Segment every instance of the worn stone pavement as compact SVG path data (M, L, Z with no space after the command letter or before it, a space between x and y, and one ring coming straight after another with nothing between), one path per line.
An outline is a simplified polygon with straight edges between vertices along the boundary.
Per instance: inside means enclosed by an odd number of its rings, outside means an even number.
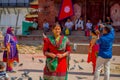
M14 69L18 72L14 73L9 73L7 74L11 77L20 77L23 72L25 71L29 71L31 73L27 74L31 77L32 77L32 80L39 80L40 76L42 77L43 75L43 70L45 63L45 58L42 53L41 51L39 54L19 54L20 61ZM70 67L69 71L68 80L93 80L93 76L91 72L92 72L92 66L90 62L89 64L86 62L87 58L87 54L77 54L71 53ZM113 56L113 58L111 60L111 73L110 80L120 80L120 56ZM100 80L103 80L103 71L100 78ZM0 60L2 60L2 55L4 54L0 53ZM84 69L79 70L78 65L79 65ZM74 65L75 65L75 69L73 70L71 70ZM40 60L38 59L40 59L44 62L43 63L38 61ZM18 66L22 63L24 64L22 66ZM75 60L79 63L75 63L74 61ZM25 80L29 80L26 78L22 79ZM34 57L34 61L33 62L32 57Z

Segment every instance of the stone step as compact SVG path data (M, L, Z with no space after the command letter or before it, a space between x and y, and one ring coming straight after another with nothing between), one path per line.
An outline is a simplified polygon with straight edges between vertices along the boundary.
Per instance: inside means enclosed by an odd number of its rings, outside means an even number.
M85 36L85 32L83 31L72 31L72 35L69 36ZM41 35L42 35L43 31L44 30L35 30L29 35L38 35L36 36ZM115 36L118 38L120 38L120 32L115 32ZM45 34L49 35L52 35L52 32L50 31Z
M17 36L18 41L29 41L33 42L36 41L41 41L42 42L43 41L43 37L41 36ZM81 36L79 37L68 37L70 41L70 42L75 43L75 42L80 43L88 43L89 42L89 38L88 37L84 37L83 35L83 37Z
M73 45L75 42L77 45L76 51L71 50L73 51L71 52L78 53L88 54L89 39L89 37L84 36L84 32L82 31L74 31L73 30L72 35L68 36L69 39L71 43L72 48L72 50L74 46ZM38 30L33 32L32 33L31 35L27 35L25 36L21 35L17 36L18 40L20 44L33 45L42 45L43 43L43 36L42 35L43 31L41 29L40 31ZM120 33L118 32L116 32L116 36L114 42L114 44L118 44L119 45L114 45L113 48L113 55L119 55L120 57L119 51L120 53ZM47 32L47 35L51 35L53 33L51 32Z
M84 31L72 31L72 35L76 35L83 36L85 35ZM31 31L33 32L29 35L42 35L43 31L41 30L34 30L36 31ZM53 33L50 31L45 34L47 34L51 35Z
M42 41L43 36L42 35L43 31L41 30L37 30L33 31L31 35L19 35L17 36L19 41L34 41L32 42L37 41ZM87 37L84 35L84 31L73 31L71 36L70 34L68 37L72 43L89 43L89 37ZM120 44L120 32L116 32L115 34L116 34L115 38L114 43L116 43ZM52 32L50 31L46 33L48 34L46 35L52 35Z
M71 45L72 53L79 54L88 54L88 51L89 43L71 43ZM37 46L43 45L43 42L41 41L19 41L19 44L21 44L29 46ZM119 51L120 53L120 44L113 44L113 55L120 56ZM74 50L74 47L76 47L76 50ZM73 45L76 44L76 46ZM39 49L42 50L42 49L43 48ZM44 46L40 46L42 47Z
M42 41L43 40L43 36L41 35L42 36L33 35L29 35L27 36L17 36L17 39L20 41L34 41L32 42L37 41ZM70 41L70 42L75 43L89 43L89 37L83 36L68 36L68 37ZM115 38L114 43L119 44L120 44L120 38L116 37Z
M77 43L77 46L75 51L73 50L74 46L72 43L72 52L77 53L81 53L88 54L88 50L89 44L87 43ZM120 53L120 44L114 44L113 47L112 51L113 49L112 53L113 51L113 55L120 56L119 51Z

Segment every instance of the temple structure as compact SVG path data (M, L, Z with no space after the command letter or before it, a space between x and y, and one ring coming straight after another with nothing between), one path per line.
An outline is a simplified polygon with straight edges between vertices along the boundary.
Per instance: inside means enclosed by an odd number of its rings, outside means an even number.
M108 16L110 16L113 21L113 26L120 27L120 14L119 16L120 12L120 0L72 0L73 4L74 11L74 15L70 17L72 18L70 19L73 19L73 21L75 17L81 17L79 16L83 17L84 21L86 22L87 19L91 19L91 20L94 25L97 24L98 20L101 19L104 21L106 20L104 19ZM39 9L38 16L38 20L40 27L41 28L42 28L42 24L44 19L48 19L46 20L51 24L49 25L53 25L55 22L57 16L58 18L59 9L60 11L60 6L62 2L62 0L39 0L38 11Z

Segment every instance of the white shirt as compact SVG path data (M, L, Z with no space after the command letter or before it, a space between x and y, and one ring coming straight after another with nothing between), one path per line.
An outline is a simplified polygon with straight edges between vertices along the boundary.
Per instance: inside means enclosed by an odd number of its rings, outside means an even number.
M78 18L75 22L75 25L77 25L77 27L83 27L83 25L84 21L79 19L79 20L78 22Z
M72 28L73 24L73 22L66 22L65 25L65 27L69 29Z
M92 23L88 22L86 24L87 29L92 29Z

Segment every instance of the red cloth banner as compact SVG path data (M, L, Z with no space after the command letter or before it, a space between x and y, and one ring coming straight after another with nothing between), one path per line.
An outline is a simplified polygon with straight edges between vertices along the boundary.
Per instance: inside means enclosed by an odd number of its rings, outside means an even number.
M74 12L73 9L72 1L70 0L63 0L59 14L58 19L61 20L62 20L73 15Z

